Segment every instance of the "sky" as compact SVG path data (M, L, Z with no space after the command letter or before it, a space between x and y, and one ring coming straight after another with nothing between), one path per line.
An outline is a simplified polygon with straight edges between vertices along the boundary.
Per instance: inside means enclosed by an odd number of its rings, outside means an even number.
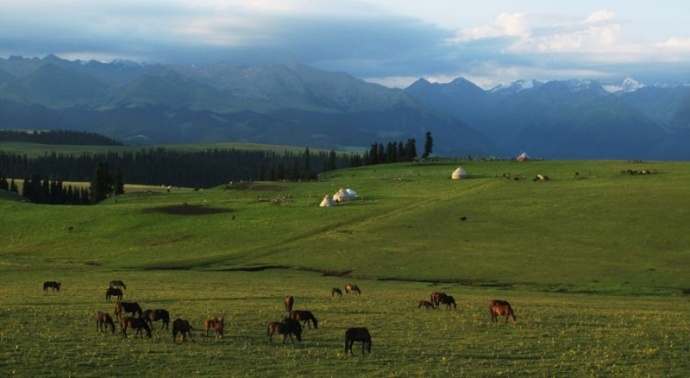
M690 83L690 1L682 0L561 0L262 0L0 0L0 56L42 57L52 53L64 59L109 61L120 59L148 63L208 65L222 61L241 66L299 62L327 71L346 72L357 78L391 87L405 87L420 78L443 83L462 77L486 89L518 80L541 80L591 79L610 84L630 76L644 83Z

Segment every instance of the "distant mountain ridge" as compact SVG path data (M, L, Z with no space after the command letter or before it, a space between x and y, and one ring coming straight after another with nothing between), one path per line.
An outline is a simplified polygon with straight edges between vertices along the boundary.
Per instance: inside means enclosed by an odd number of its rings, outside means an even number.
M100 133L130 144L151 144L230 141L281 144L327 148L367 148L374 142L402 141L415 137L420 148L427 130L433 133L435 154L462 156L471 155L512 157L525 150L533 157L573 159L585 158L690 160L690 87L645 85L630 78L619 84L604 84L589 80L548 81L516 81L510 85L484 90L462 77L442 85L421 79L403 90L388 88L359 80L345 73L326 72L296 62L253 67L239 67L223 62L207 66L184 66L138 63L120 60L109 63L72 61L49 55L41 59L14 56L0 60L0 129L70 129Z

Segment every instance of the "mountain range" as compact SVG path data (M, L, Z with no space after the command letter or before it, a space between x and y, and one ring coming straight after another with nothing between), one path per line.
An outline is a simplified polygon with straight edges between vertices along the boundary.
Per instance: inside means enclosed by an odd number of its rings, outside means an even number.
M186 66L136 63L122 60L105 63L94 61L70 61L50 54L43 58L12 57L0 60L0 129L67 129L95 132L135 145L178 143L249 142L341 149L367 148L375 142L404 141L414 137L421 147L427 130L433 134L435 155L513 157L525 150L533 157L553 159L638 159L689 160L690 153L690 85L646 85L629 78L619 84L584 80L548 81L520 81L486 90L462 78L443 84L420 79L405 89L392 89L360 80L345 73L326 72L298 63L291 63L249 67L238 67L222 62L206 66Z

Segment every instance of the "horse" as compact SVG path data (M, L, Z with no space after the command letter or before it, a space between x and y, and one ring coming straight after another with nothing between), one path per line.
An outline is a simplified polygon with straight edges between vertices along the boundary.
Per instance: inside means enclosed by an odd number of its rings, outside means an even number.
M123 291L118 288L109 287L106 292L105 297L105 298L107 302L111 302L111 298L112 296L116 296L117 297L117 301L121 301L123 296Z
M120 322L121 330L123 337L127 337L126 331L128 327L130 327L137 330L134 337L136 338L140 333L143 339L142 329L145 330L148 338L151 338L151 329L144 319L140 318L128 317L123 317Z
M286 312L290 313L292 310L294 303L294 297L292 296L285 296L284 300L284 304Z
M204 328L206 332L206 336L208 337L210 329L214 329L217 338L221 338L223 337L224 329L224 319L225 318L221 317L220 318L208 319L204 322Z
M497 316L505 316L506 324L511 316L514 324L516 321L516 317L513 310L511 306L508 301L502 300L491 300L489 308L491 317L493 322L498 322Z
M142 313L141 317L146 321L147 321L151 328L153 328L153 321L162 320L162 324L161 329L165 328L166 330L169 329L169 323L170 319L169 312L164 309L148 309Z
M59 292L61 287L61 283L56 281L45 281L43 285L43 290L45 291L50 288L52 291L56 291Z
M107 327L110 327L112 335L114 333L115 327L114 322L110 315L106 312L98 311L96 315L96 323L98 332L107 332Z
M115 287L124 289L125 290L126 290L126 286L124 282L120 280L112 280L109 285L111 288L115 288Z
M118 301L115 306L115 310L114 312L117 319L120 319L122 313L131 313L133 317L137 313L139 318L142 316L143 310L137 302L122 302Z
M359 294L361 294L361 290L359 289L357 285L351 284L347 284L345 288L347 294L348 294L355 291Z
M177 335L180 334L180 340L184 342L188 334L193 343L194 341L191 331L193 328L187 320L182 319L178 318L173 323L172 337L174 342Z
M447 307L447 309L451 309L451 306L453 306L453 308L457 309L457 306L454 297L449 295L447 295L445 296L440 298L439 307L441 303L442 304L445 304Z
M418 309L422 308L423 306L427 310L430 308L435 308L433 304L433 303L430 302L425 300L420 300L418 303Z
M443 292L433 292L430 296L430 301L434 306L432 307L437 308L438 308L440 301L441 298L447 296L447 294Z
M351 355L353 355L352 348L356 341L362 341L362 355L365 356L365 348L371 354L371 348L372 342L370 334L367 328L361 327L356 327L354 328L349 328L345 333L345 354L349 351Z
M338 288L332 288L331 292L332 296L333 297L337 295L337 296L341 296L343 295L342 291Z
M290 312L290 318L302 322L303 327L309 326L310 329L313 323L314 329L318 329L318 322L314 315L313 315L311 311L296 310Z
M285 318L282 322L269 322L267 325L267 333L266 333L269 338L269 342L272 343L272 338L273 334L277 333L283 335L283 345L286 341L287 337L289 335L294 346L294 340L292 336L294 334L296 339L300 342L302 341L302 327L298 321L289 318Z

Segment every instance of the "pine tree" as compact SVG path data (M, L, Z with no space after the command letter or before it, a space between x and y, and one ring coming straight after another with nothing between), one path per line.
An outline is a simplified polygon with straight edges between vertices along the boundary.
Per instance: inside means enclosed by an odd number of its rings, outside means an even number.
M124 179L119 168L116 171L114 179L114 185L113 189L114 191L114 195L118 195L123 194L125 193L124 189L124 185L125 185Z
M433 140L431 134L432 133L428 131L427 133L426 131L426 136L424 148L424 152L422 156L423 159L425 159L429 157L429 156L433 151Z
M108 170L108 165L105 163L99 163L94 172L90 187L91 195L91 203L95 204L105 199L113 193L113 180Z

